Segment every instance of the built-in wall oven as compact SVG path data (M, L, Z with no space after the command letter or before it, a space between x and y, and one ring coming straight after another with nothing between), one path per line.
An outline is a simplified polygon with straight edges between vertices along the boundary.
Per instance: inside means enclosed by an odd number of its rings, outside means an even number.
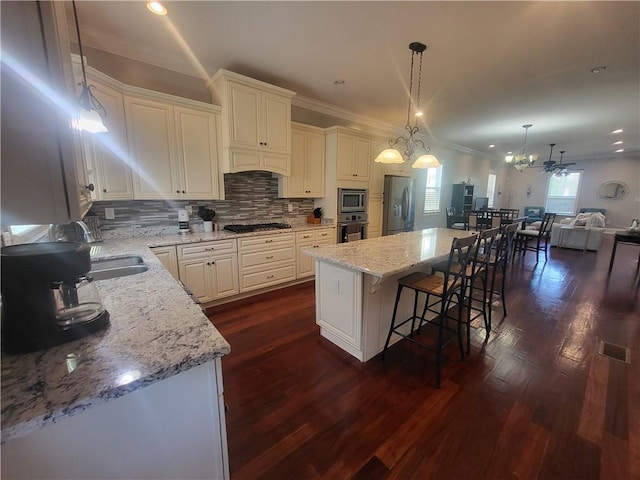
M338 191L338 220L337 239L338 243L344 243L364 239L367 237L367 189L348 189L340 188Z

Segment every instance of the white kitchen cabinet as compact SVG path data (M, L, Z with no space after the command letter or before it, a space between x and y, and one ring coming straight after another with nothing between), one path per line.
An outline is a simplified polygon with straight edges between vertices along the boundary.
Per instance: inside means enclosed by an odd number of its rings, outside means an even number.
M79 132L71 127L76 118L61 110L45 95L40 95L21 74L19 69L13 69L10 62L3 62L1 84L1 148L2 168L0 205L3 225L64 223L81 219L91 206L91 197ZM64 2L2 2L1 28L2 58L14 58L24 69L59 95L61 101L72 106L77 105Z
M238 281L238 267L237 244L235 239L210 242L205 242L194 244L181 245L177 247L180 279L199 300L203 303L239 294Z
M211 111L172 104L160 99L126 95L124 101L130 153L135 165L133 177L134 199L220 199L220 178L218 174L218 158L216 114Z
M179 273L176 246L165 246L163 247L152 247L151 250L154 254L160 261L163 265L172 275L175 279L179 279Z
M286 198L318 198L324 196L325 171L325 137L322 129L301 124L293 123L291 130L292 144L291 167L291 176L278 178L279 197Z
M359 136L341 132L337 132L337 176L338 180L355 180L363 182L368 182L370 173L370 165L373 160L371 156L371 140L363 136Z
M222 131L223 169L224 173L234 173L253 170L263 170L284 175L290 175L291 135L291 99L296 93L225 70L221 68L212 78L212 94L214 102L222 105ZM284 158L286 163L282 164Z
M240 292L246 292L275 285L296 279L295 252L295 241L293 233L279 233L277 234L240 238L238 249L240 284Z
M136 169L133 178L134 195L136 199L156 199L179 198L181 191L181 186L179 182L178 161L176 157L175 134L175 124L172 106L165 103L144 98L125 96L124 101L127 123L129 150Z
M320 228L317 230L313 230L298 232L296 236L296 255L297 279L313 276L315 273L315 259L307 254L303 253L303 249L309 247L317 247L334 244L336 243L336 233L335 228Z
M367 238L373 238L381 236L383 212L383 197L369 197L368 206L368 215Z
M92 92L105 109L107 114L103 121L109 132L93 134L84 133L83 138L88 152L87 157L87 163L90 169L89 177L95 185L95 189L92 194L95 200L133 200L133 189L131 171L127 162L129 161L123 96L118 90L98 81L95 77L88 76L89 84L93 86Z
M229 470L221 358L216 358L203 364L88 409L2 445L2 478L43 479L83 479L92 478L129 479L134 478L163 479L190 478L229 479Z
M218 164L217 116L212 112L179 106L173 107L175 120L178 169L181 179L181 199L220 199Z

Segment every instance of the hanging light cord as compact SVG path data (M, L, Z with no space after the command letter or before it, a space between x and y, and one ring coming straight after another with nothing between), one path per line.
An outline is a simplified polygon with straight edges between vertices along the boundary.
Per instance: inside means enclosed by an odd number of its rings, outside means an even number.
M103 120L106 116L106 110L102 104L98 100L91 91L92 86L88 85L84 61L83 47L82 46L79 25L75 0L73 0L72 3L77 36L82 70L82 91L80 95L79 102L82 107L87 110L95 110Z

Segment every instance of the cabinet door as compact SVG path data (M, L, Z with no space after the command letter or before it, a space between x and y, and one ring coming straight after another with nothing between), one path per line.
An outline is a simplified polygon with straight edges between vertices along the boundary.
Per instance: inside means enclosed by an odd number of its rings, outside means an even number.
M290 99L279 95L266 92L262 92L262 116L261 123L263 130L260 141L264 143L264 147L271 152L287 154L291 154L291 120L290 116L291 108L291 104Z
M307 133L292 129L292 137L291 148L292 152L291 159L290 176L286 180L288 183L287 195L290 197L302 198L307 196L307 178L306 173L307 167Z
M372 151L372 163L370 172L369 191L369 197L383 196L384 176L388 171L386 167L393 166L374 162L373 159L384 149L388 148L388 144L386 144L381 141L372 142L371 153ZM388 172L392 174L394 173Z
M354 180L353 159L355 148L355 138L351 136L339 133L337 140L337 175L338 179L349 180Z
M260 117L260 90L243 85L230 82L229 86L230 90L230 111L227 118L230 118L230 146L244 148L263 148L260 144L263 140L260 137L261 132L259 127Z
M174 278L179 279L179 273L176 250L176 246L170 246L166 247L154 247L150 249L154 254L160 261L167 270L171 273Z
M93 173L96 184L95 198L101 200L125 200L133 198L133 191L131 171L126 162L128 158L127 139L123 97L121 93L103 84L90 80L90 83L95 87L91 90L104 107L107 113L104 123L108 129L107 133L89 134L85 136L92 143Z
M307 134L306 161L306 189L307 196L315 198L324 197L325 175L325 135L310 132Z
M156 199L177 198L181 196L175 151L173 108L171 106L150 100L131 97L125 97L125 110L127 118L127 129L130 153L136 165L136 171L133 178L134 194L135 199Z
M212 261L210 267L212 271L212 287L213 299L221 298L238 294L239 293L238 278L238 267L237 254L227 256L215 257Z
M315 271L314 264L315 266L315 258L308 255L302 252L302 248L311 247L314 245L314 240L304 242L297 245L297 279L308 277L314 275ZM308 236L315 237L311 232Z
M186 260L180 261L179 268L179 275L180 279L195 296L203 303L213 300L212 275L212 267L210 258L199 258L201 259Z
M373 160L371 153L371 141L363 138L355 138L355 150L353 160L353 171L357 180L369 180L370 172L370 167Z
M180 168L181 184L184 189L183 199L219 199L217 145L215 119L215 114L194 109L175 106L174 109L176 132L177 151Z
M381 235L382 226L383 206L383 202L382 198L371 198L370 196L368 204L368 217L369 223L367 229L367 238L375 238Z

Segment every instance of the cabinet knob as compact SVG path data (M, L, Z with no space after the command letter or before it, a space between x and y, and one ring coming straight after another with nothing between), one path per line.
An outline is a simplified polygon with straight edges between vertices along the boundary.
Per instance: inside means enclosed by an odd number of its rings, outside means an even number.
M210 251L214 251L215 249L215 247L205 247L205 249L203 250Z
M274 241L272 240L265 240L265 243L271 243Z
M266 275L268 276L265 278L270 279L274 278L274 275Z
M176 190L176 193L180 193L180 191L178 190Z
M266 256L266 258L267 260L272 259L275 257L272 255L270 256Z
M86 189L91 192L93 192L95 189L95 187L93 183L90 183L84 187Z
M107 193L107 189L105 188L103 188L103 193Z
M183 189L181 193L183 193L183 194L187 192L184 190Z

